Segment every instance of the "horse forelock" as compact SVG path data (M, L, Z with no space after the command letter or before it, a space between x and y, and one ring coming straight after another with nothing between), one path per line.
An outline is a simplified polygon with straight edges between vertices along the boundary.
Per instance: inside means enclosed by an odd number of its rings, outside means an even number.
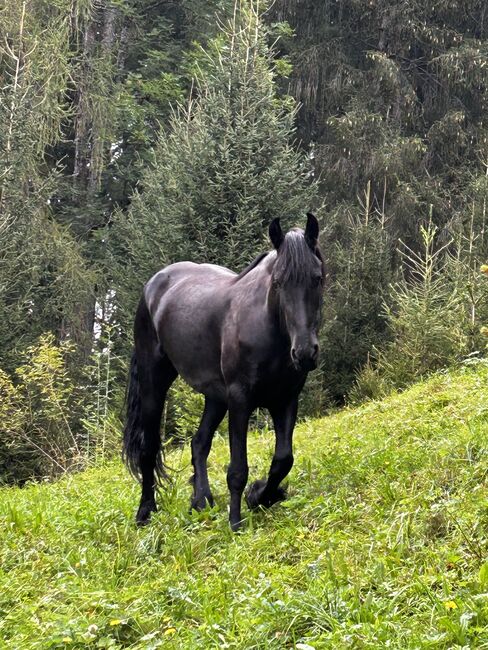
M298 228L294 228L287 233L279 249L275 264L273 270L273 275L277 281L283 284L289 283L298 284L305 282L313 275L317 272L317 261L321 263L322 259L318 250L314 253L305 239L303 230Z

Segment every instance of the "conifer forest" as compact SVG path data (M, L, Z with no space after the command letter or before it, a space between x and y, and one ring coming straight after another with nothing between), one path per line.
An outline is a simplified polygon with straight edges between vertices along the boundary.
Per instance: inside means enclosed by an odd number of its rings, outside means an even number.
M177 260L208 261L239 271L270 246L267 231L272 218L280 217L284 228L302 224L310 210L319 218L326 271L320 362L302 395L300 417L323 415L327 410L387 395L439 370L476 361L485 355L488 314L488 279L479 269L488 259L488 4L483 0L157 0L3 0L0 11L0 483L21 485L33 478L52 478L119 454L121 422L134 314L143 284L160 268ZM162 422L168 439L188 439L197 424L203 399L179 381L174 385ZM264 425L267 414L257 413L255 426Z

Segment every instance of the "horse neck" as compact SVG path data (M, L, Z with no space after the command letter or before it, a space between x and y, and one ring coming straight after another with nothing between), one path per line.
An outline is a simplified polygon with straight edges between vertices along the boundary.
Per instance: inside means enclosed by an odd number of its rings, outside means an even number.
M247 273L238 283L239 291L243 292L247 297L245 302L257 309L261 309L270 315L272 320L279 319L279 305L275 304L273 300L272 281L272 272L274 264L276 260L276 253L272 250L258 265Z
M270 255L265 268L266 277L265 275L266 288L265 307L271 321L281 333L287 335L286 329L284 327L284 320L278 296L273 289L272 278L272 273L274 265L276 261L276 253L273 251Z

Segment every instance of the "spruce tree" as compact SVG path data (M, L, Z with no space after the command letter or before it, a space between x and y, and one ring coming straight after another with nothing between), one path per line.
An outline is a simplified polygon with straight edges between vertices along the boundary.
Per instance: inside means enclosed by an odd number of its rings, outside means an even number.
M267 46L266 31L254 10L243 5L235 18L212 43L199 68L192 99L186 106L175 109L169 127L162 130L153 154L152 164L145 172L127 213L119 212L110 233L114 260L122 260L116 280L116 294L119 305L118 318L126 316L124 322L127 329L143 284L156 271L165 265L180 260L217 263L238 271L269 246L266 237L267 226L274 217L282 217L285 226L302 221L304 213L311 208L315 190L310 180L310 161L293 147L295 104L289 97L278 98L276 92L276 68L273 51Z
M332 277L331 310L325 321L327 353L327 377L347 391L359 366L367 362L371 346L385 344L394 333L385 327L385 316L380 307L390 278L399 270L401 255L390 253L386 275L371 257L364 283L375 306L361 322L358 288L351 285L347 271L363 235L361 220L349 218L358 212L357 199L368 186L372 211L382 214L390 251L398 249L400 239L415 255L422 252L421 226L427 227L429 214L438 230L439 245L453 240L449 253L457 255L459 238L471 228L477 235L469 252L462 247L458 268L487 259L485 229L487 193L487 152L488 64L486 4L483 0L456 1L441 4L428 0L374 0L368 3L349 0L314 2L310 0L277 0L271 8L270 19L289 22L293 36L280 40L281 53L289 56L294 70L282 86L299 100L298 132L305 147L311 146L315 170L327 207L327 220L335 224L327 247ZM382 235L368 248L373 253Z

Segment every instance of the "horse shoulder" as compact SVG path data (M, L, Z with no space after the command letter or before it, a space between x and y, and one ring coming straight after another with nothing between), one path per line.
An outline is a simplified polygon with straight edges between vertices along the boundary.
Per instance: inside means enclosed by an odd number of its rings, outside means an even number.
M251 389L257 382L268 357L273 346L272 323L268 315L264 310L246 303L231 301L222 324L221 337L221 364L223 376L228 386L237 385Z

